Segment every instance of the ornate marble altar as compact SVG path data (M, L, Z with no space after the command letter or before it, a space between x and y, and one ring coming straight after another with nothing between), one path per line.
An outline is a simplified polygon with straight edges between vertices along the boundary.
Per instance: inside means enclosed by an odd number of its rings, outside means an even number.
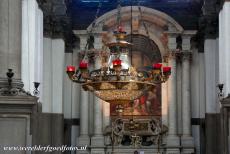
M168 129L165 125L162 125L159 119L152 117L148 119L144 118L140 118L136 119L130 118L132 119L121 117L123 118L117 118L113 120L112 125L106 127L104 131L104 135L110 138L110 142L106 143L109 145L114 146L132 146L136 147L145 146L155 146L159 147L162 142L162 138L166 133Z

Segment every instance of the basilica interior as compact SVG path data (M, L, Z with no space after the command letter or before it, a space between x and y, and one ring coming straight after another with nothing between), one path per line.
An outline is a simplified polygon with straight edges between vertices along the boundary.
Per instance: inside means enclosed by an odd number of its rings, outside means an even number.
M230 0L225 0L0 0L0 144L0 154L40 154L47 153L58 154L62 153L67 154L230 154L230 148L229 128L230 94Z

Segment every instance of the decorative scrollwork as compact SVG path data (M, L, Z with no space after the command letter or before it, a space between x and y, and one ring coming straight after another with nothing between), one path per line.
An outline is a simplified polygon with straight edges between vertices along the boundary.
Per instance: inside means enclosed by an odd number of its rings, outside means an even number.
M110 136L112 145L116 146L120 145L124 142L127 137L131 140L129 143L131 145L138 146L143 145L148 146L143 142L148 142L148 145L154 144L155 145L159 145L161 142L162 136L166 134L167 130L168 130L166 126L162 125L159 119L155 118L147 119L136 119L130 120L118 118L119 119L115 119L111 126L106 127L105 132L104 131L105 136Z
M8 69L8 70L7 74L6 72L7 80L3 82L5 83L2 86L1 84L0 91L0 96L31 96L31 94L30 93L25 91L23 88L23 83L19 80L13 80L14 73L13 73L12 69Z

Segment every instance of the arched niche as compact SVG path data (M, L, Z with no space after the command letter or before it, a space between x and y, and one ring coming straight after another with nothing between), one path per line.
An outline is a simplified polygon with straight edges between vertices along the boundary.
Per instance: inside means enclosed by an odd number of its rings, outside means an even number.
M143 57L141 57L139 58L146 59L145 61L142 60L140 64L142 65L140 66L144 66L151 65L153 63L160 63L162 62L161 53L156 43L146 36L138 34L132 34L128 35L127 35L126 39L127 41L132 43L133 44L132 46L130 56L133 53L139 52ZM135 66L136 67L138 68L138 66ZM133 64L135 65L135 63Z
M139 70L143 69L147 67L151 67L153 63L161 63L162 61L161 54L159 49L157 45L152 40L147 37L143 35L137 34L131 34L133 35L128 35L126 38L127 41L132 43L133 44L131 49L129 55L132 65L133 66ZM136 118L142 118L157 117L161 117L161 86L159 83L158 85L144 94L143 96L133 102L128 103L123 105L124 109L122 114L123 118L129 116L136 116ZM119 116L119 115L116 111L117 104L111 104L110 107L110 115L113 117Z
M182 33L184 30L181 25L176 22L173 18L166 14L157 10L149 8L142 6L132 6L132 18L131 17L131 6L121 7L121 23L124 28L124 29L129 35L131 32L131 19L132 19L133 29L132 35L133 34L138 34L149 37L158 47L161 53L162 58L168 52L167 45L167 35L166 31L172 33ZM110 41L113 37L112 33L116 29L117 25L117 9L108 12L98 18L95 22L96 28L95 30L107 31L106 41ZM146 26L149 33L147 36L147 32L145 27L143 23L145 23ZM92 23L87 29L91 29L92 25ZM140 12L141 9L141 14Z
M153 46L157 50L151 50L147 49L145 45L141 46L146 49L145 51L145 55L154 55L155 57L159 57L157 61L151 59L152 62L162 62L164 56L168 54L168 34L183 34L184 30L181 25L176 22L173 18L166 14L157 10L141 6L132 6L121 7L121 22L122 26L129 36L131 35L129 34L142 36L147 42ZM114 39L113 32L117 27L117 12L118 14L117 8L113 10L108 12L101 16L95 21L95 26L92 30L92 24L86 29L89 31L93 30L92 33L98 33L103 32L102 42L106 43L110 42ZM133 30L131 34L131 22ZM162 100L161 104L167 102ZM131 14L131 8L132 10L132 17ZM135 53L135 48L134 51Z

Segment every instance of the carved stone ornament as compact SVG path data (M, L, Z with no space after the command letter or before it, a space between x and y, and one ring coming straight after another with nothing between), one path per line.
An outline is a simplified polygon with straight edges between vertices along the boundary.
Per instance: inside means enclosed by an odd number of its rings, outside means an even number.
M24 85L23 84L21 80L17 79L13 79L14 72L13 74L12 69L9 69L7 73L6 72L7 76L7 79L1 79L0 82L0 96L31 96L31 94L30 93L25 91L23 88Z
M227 94L229 95L221 100L220 101L223 106L229 106L230 104L230 94Z
M65 46L66 52L71 52L75 45L76 39L75 35L73 35L72 28L72 20L69 14L67 14L67 5L70 5L68 1L62 0L37 0L39 6L42 10L44 15L44 35L45 37L56 38L63 38L65 42Z
M130 142L129 144L135 146L147 144L143 142L147 142L151 144L148 145L155 145L160 144L160 140L162 136L166 134L167 130L168 130L166 126L162 125L159 119L154 118L148 119L127 119L117 118L112 122L112 126L107 126L104 131L104 135L106 136L110 136L111 141L110 142L113 146L118 146L124 144L121 142L125 142L126 139L129 138ZM145 141L142 139L146 137Z
M185 61L183 60L187 60L191 61L192 59L192 53L190 52L182 52L182 60Z
M178 49L177 49L173 51L169 51L166 55L163 56L163 62L168 63L169 59L181 59L181 51Z

